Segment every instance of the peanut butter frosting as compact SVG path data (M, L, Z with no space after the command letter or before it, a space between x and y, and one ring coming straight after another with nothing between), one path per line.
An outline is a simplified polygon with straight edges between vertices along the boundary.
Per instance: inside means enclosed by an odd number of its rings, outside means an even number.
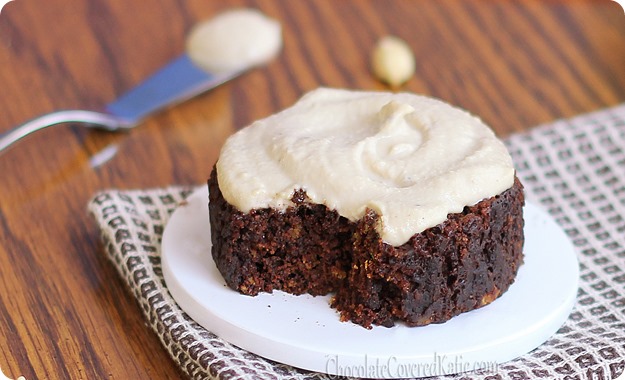
M225 200L243 212L266 207L282 209L292 206L291 198L295 189L304 189L312 202L326 205L352 221L362 218L368 208L380 214L379 233L386 243L396 246L406 243L413 235L445 221L449 213L455 213L486 198L502 193L513 185L515 173L511 158L505 146L479 118L439 100L409 93L373 92L320 88L305 95L291 107L242 129L226 140L217 163L218 181Z

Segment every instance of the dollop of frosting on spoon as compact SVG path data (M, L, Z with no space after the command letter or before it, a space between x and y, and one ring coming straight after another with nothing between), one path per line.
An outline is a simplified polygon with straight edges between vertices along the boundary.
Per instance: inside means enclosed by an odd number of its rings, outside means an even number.
M186 51L193 62L200 67L212 73L236 72L266 63L275 57L281 49L282 45L281 27L280 23L266 16L258 10L246 8L238 8L226 11L207 21L198 24L192 28L186 41Z

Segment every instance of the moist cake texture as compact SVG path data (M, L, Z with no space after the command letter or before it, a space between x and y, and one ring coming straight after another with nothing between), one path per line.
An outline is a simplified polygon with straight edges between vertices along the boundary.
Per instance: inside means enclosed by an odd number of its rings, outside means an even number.
M523 230L522 210L524 199L522 186L517 179L511 189L450 216L446 221L412 237L408 242L398 247L384 243L376 229L380 217L370 209L363 219L355 224L323 205L310 203L304 191L294 193L294 205L283 211L267 208L242 213L223 199L214 170L208 182L213 259L229 287L247 295L280 290L294 294L324 295L335 291L331 306L339 310L341 321L350 321L370 328L372 324L390 327L400 320L411 327L444 322L456 315L487 305L505 292L514 281L518 269L522 262Z
M373 325L393 326L396 321L415 326L444 322L456 315L488 304L505 292L513 282L523 257L523 189L514 172L509 155L502 144L480 120L463 111L436 100L409 94L371 93L341 90L320 89L306 96L292 107L245 128L228 139L208 181L213 260L229 287L247 295L280 290L294 294L333 295L331 304L340 314L340 318L369 328Z

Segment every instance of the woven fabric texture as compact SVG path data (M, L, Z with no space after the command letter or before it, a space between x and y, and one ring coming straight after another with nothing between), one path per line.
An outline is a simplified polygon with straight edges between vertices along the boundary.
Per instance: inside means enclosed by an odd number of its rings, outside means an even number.
M505 140L515 163L518 175L525 187L527 200L547 210L573 242L580 264L580 280L576 305L569 318L556 334L538 348L512 361L472 372L429 378L434 379L474 380L571 379L587 380L616 379L625 371L625 105L537 127L526 133L514 135ZM237 378L280 379L333 379L337 377L302 370L270 361L225 342L190 319L177 305L170 295L163 278L160 257L160 242L168 219L176 208L194 189L185 186L142 190L107 190L96 194L87 206L100 228L106 254L128 285L147 321L175 362L192 379L224 379Z

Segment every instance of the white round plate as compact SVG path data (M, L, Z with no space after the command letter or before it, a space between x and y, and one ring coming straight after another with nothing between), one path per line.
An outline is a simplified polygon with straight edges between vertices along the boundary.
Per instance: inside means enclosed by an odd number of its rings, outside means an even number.
M208 191L204 188L199 190L175 211L166 227L162 242L162 266L168 289L180 307L198 323L230 343L268 359L305 369L329 374L376 378L422 377L458 373L482 368L496 370L497 364L513 359L536 348L554 334L568 317L576 298L579 270L575 253L569 240L548 214L531 204L525 206L525 259L515 282L508 291L490 305L458 316L445 323L418 327L400 325L390 328L377 326L369 330L349 322L340 322L338 313L328 305L330 297L294 296L278 291L253 297L242 295L226 286L212 259L208 207Z

